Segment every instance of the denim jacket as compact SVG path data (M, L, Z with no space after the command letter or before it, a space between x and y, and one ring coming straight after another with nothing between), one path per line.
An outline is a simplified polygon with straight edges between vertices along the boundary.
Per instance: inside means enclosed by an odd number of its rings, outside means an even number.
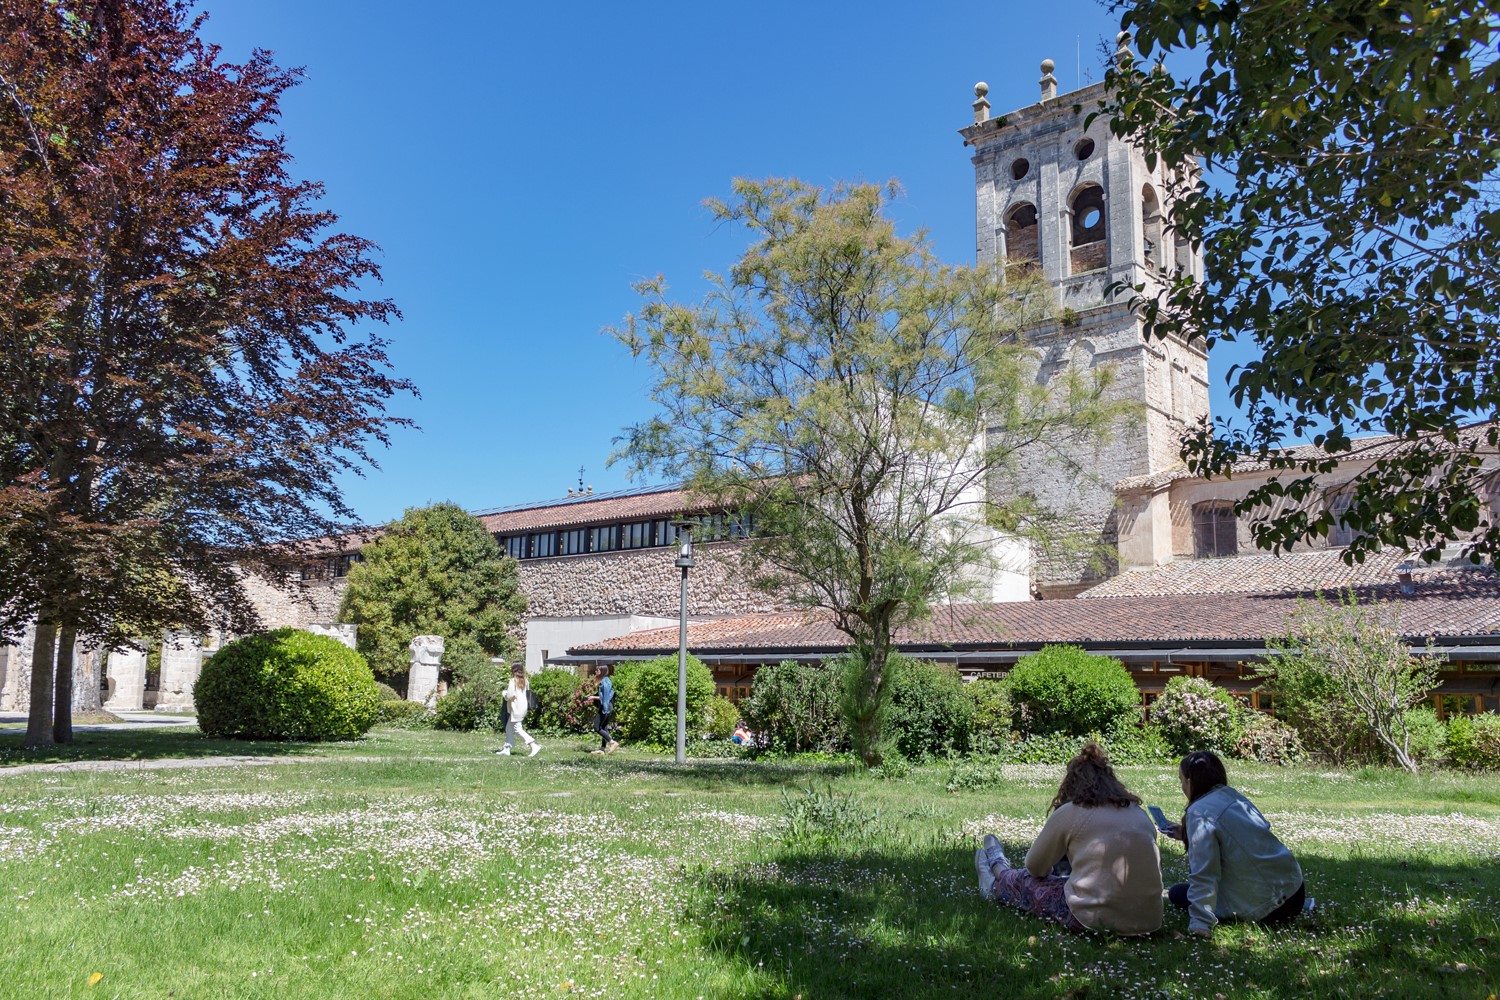
M1271 831L1269 822L1247 798L1227 785L1220 785L1186 808L1185 823L1188 847L1190 930L1208 931L1222 918L1257 921L1281 906L1303 883L1303 873L1291 853Z

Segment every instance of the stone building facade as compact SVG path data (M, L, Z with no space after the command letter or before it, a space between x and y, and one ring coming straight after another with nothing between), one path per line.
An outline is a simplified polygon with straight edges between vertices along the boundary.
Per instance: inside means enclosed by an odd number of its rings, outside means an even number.
M1040 102L995 118L990 117L986 84L976 85L975 122L959 133L974 150L978 263L1040 273L1058 296L1059 319L1028 331L1027 338L1040 355L1039 381L1047 385L1068 368L1112 368L1114 398L1130 405L1134 414L1103 441L1082 446L1049 444L1032 452L1037 495L1053 509L1066 512L1079 530L1108 550L1118 538L1114 485L1119 480L1161 472L1179 464L1179 441L1186 427L1209 415L1207 357L1200 344L1147 338L1128 293L1111 292L1112 287L1142 286L1148 291L1179 270L1201 275L1201 257L1188 243L1175 241L1164 225L1166 200L1179 179L1166 164L1150 167L1139 150L1111 134L1105 115L1088 120L1106 95L1102 82L1059 96L1050 61L1043 63ZM1111 573L1080 561L1051 560L1037 566L1036 591L1040 597L1070 597Z

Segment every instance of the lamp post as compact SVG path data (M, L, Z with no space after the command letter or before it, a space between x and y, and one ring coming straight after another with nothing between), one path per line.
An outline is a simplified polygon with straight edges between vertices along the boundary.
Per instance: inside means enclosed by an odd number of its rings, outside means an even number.
M676 743L676 763L685 764L686 728L687 707L686 702L688 571L694 564L692 553L692 538L693 522L686 520L673 521L678 530L679 554L674 564L681 570L680 599L678 701Z

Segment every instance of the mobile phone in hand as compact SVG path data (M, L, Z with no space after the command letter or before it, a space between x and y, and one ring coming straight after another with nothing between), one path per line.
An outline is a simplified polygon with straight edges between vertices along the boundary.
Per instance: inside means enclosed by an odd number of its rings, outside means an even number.
M1172 825L1163 811L1160 807L1153 805L1148 805L1147 809L1153 820L1158 830L1165 834L1169 834L1171 830Z

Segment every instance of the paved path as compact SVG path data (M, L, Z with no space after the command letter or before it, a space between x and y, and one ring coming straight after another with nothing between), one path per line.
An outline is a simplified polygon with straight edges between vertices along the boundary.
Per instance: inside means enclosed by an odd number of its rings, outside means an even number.
M196 716L173 715L151 712L114 713L123 721L115 723L79 724L74 726L74 732L138 730L153 728L196 726ZM4 712L0 714L0 723L16 723L25 724L28 720L26 713Z
M45 772L77 773L82 772L137 771L238 766L259 766L281 764L338 761L356 762L382 760L377 757L335 756L230 756L177 759L141 760L105 760L45 763L0 767L0 778L18 774Z

